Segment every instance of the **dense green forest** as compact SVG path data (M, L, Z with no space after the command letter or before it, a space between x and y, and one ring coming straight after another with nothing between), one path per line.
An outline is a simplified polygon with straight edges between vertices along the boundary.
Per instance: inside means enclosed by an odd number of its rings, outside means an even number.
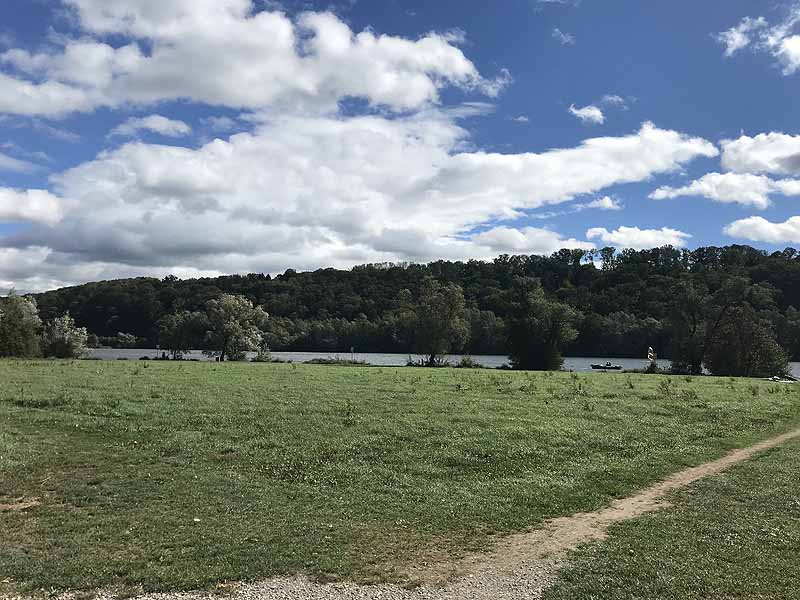
M426 277L463 288L470 336L465 351L474 354L508 354L507 324L512 322L513 300L509 292L520 276L539 279L547 297L570 306L580 315L576 336L566 349L567 356L644 357L649 345L657 349L662 357L669 357L687 336L696 336L697 318L702 317L707 328L736 313L772 334L790 357L800 357L800 254L792 248L773 254L739 245L682 250L666 247L641 251L605 249L594 252L564 250L550 256L501 256L493 261L437 262L426 264L386 264L358 266L350 270L325 269L302 273L289 270L275 278L261 273L186 280L142 278L98 282L48 292L35 296L44 321L69 312L78 324L108 344L151 347L159 343L159 321L179 311L202 311L208 301L224 294L244 295L269 314L265 337L271 349L340 352L411 352L414 348L412 325L407 317L408 298L417 296ZM197 347L203 348L203 331L198 330ZM718 306L715 318L710 307Z

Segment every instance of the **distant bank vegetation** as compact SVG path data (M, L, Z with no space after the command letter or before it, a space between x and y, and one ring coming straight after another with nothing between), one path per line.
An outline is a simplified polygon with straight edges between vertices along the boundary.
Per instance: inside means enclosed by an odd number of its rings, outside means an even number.
M142 278L92 283L32 296L42 321L51 323L69 313L76 327L86 328L90 342L121 347L158 347L176 354L193 347L229 358L242 358L246 351L299 350L349 354L354 347L358 352L423 353L432 366L442 355L452 352L510 355L516 368L542 370L559 368L562 353L578 356L644 357L649 345L671 360L676 371L696 375L706 368L717 375L774 375L786 370L787 360L800 357L800 256L793 248L770 254L744 245L683 250L667 247L641 251L605 249L595 252L568 249L549 256L502 256L492 261L367 265L345 270L326 269L307 273L287 272L274 278L264 274L183 280ZM0 354L8 355L8 343L1 340Z

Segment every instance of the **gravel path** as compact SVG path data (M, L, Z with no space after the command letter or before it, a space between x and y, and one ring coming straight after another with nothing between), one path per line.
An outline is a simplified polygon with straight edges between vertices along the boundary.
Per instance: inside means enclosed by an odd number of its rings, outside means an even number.
M469 557L455 565L414 573L420 581L429 582L412 589L390 584L362 585L347 583L321 584L298 577L274 579L254 584L237 584L224 596L208 592L150 594L138 596L136 600L218 600L222 597L236 600L508 600L541 598L543 591L555 581L559 568L571 550L584 543L605 539L609 525L669 506L663 499L669 492L689 485L705 477L719 473L763 451L800 436L800 428L746 448L732 451L720 459L681 471L633 496L615 501L608 507L591 513L582 513L547 521L540 528L508 537L500 541L491 553ZM99 592L97 600L110 600L113 596L106 592ZM0 595L0 600L26 600L22 597ZM64 594L60 600L70 600L71 594ZM444 578L450 579L441 585L434 583Z

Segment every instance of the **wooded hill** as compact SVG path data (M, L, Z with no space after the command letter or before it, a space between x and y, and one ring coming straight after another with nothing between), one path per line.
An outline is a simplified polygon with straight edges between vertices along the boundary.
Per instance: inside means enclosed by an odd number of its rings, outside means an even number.
M667 247L641 251L627 250L617 253L610 247L593 253L566 249L550 256L501 256L491 262L483 261L364 265L348 270L325 269L301 273L290 270L278 276L255 274L183 280L173 277L128 279L90 283L36 295L42 319L48 320L69 311L76 321L105 342L152 347L158 343L158 320L177 311L203 311L207 301L225 293L244 295L270 313L266 336L271 349L335 352L412 352L413 338L405 315L408 297L415 297L425 276L462 286L468 312L470 339L465 351L474 354L507 354L505 326L510 310L509 291L517 277L538 277L548 296L572 306L582 314L578 337L566 350L566 355L644 357L648 346L654 346L664 358L671 354L677 313L685 325L693 319L692 313L733 280L749 282L748 307L765 329L771 329L789 356L800 357L800 254L792 248L770 254L744 245L683 250Z

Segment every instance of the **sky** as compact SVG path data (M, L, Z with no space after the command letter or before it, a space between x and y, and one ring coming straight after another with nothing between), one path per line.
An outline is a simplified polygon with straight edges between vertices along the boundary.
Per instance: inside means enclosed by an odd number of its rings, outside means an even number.
M89 281L135 276L187 277L351 266L377 262L489 259L501 254L549 254L563 248L635 248L749 244L771 252L800 242L800 0L677 0L654 2L635 0L332 0L4 0L0 6L0 290L39 291Z

